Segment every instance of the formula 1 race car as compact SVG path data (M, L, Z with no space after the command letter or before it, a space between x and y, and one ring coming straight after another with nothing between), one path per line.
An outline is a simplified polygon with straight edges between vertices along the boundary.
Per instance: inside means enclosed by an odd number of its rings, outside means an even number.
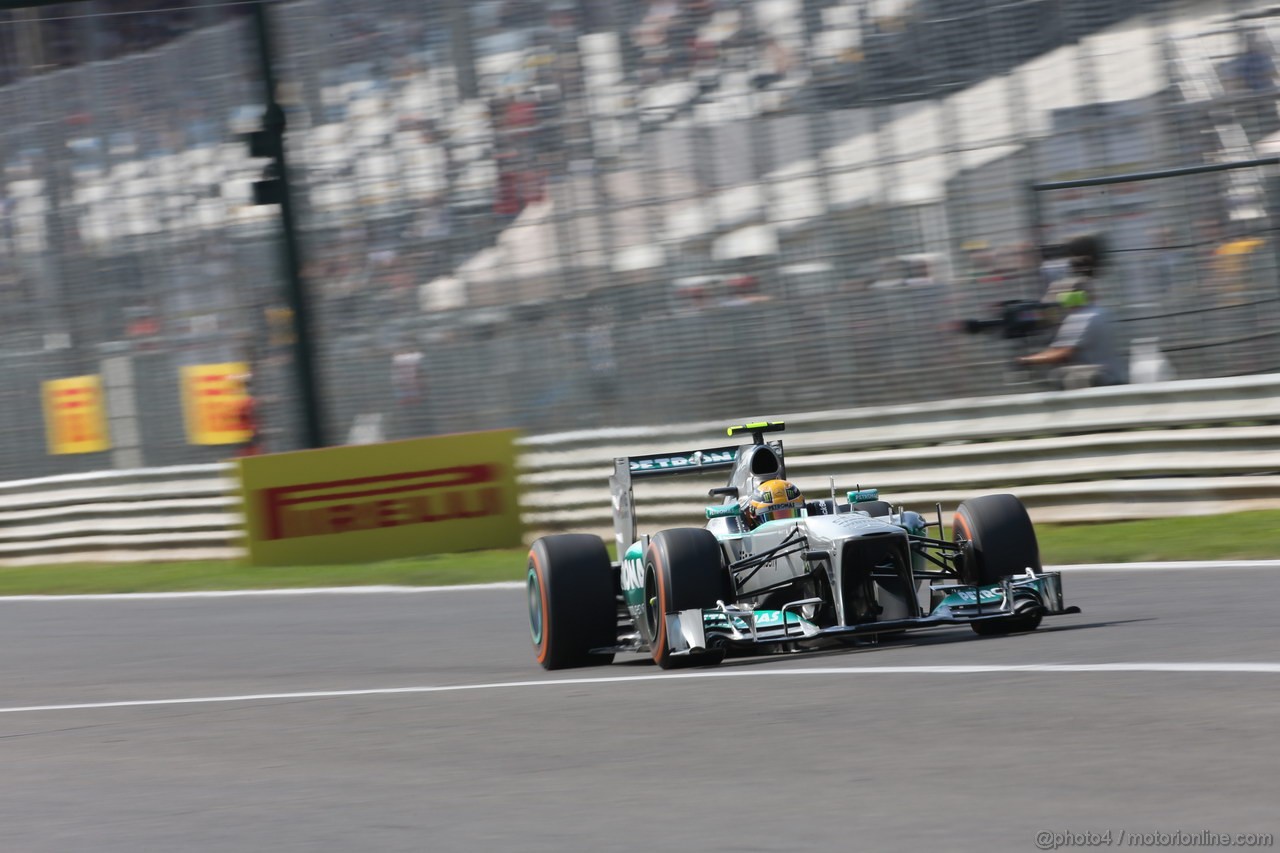
M719 663L726 655L806 649L915 629L966 624L982 636L1035 630L1044 616L1080 612L1078 607L1064 607L1060 574L1042 571L1035 530L1021 501L1006 493L965 500L955 511L952 539L945 539L939 505L935 521L880 500L876 489L859 489L807 502L795 491L799 508L782 518L747 517L746 496L786 476L782 441L766 441L765 434L783 430L782 422L730 427L729 436L750 432L753 444L660 455L617 458L610 481L618 562L611 562L603 540L590 534L555 534L535 540L528 557L527 588L532 637L537 662L548 669L611 663L616 652L647 652L662 668ZM721 502L706 507L706 527L676 528L638 535L632 481L732 468L727 486L709 490Z

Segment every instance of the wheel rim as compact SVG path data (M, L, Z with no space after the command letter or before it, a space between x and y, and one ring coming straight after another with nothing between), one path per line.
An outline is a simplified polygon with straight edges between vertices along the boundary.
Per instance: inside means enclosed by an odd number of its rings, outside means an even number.
M531 566L528 571L527 580L528 602L531 631L533 644L537 647L541 645L543 633L543 615L542 611L540 583L535 569Z
M645 581L645 614L651 640L656 643L659 633L661 616L658 612L658 596L656 572L653 566L649 564L646 568Z

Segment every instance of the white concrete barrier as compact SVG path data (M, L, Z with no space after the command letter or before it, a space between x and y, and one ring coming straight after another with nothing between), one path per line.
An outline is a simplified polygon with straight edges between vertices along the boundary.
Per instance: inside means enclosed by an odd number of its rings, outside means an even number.
M242 513L232 466L213 464L75 474L0 483L0 565L31 565L45 563L204 559L228 559L241 556Z
M1220 380L1200 380L886 407L768 415L784 421L789 475L812 498L856 486L880 488L883 498L924 512L941 502L946 518L960 501L979 494L1008 491L1020 495L1037 521L1088 521L1213 513L1280 507L1280 374ZM235 557L240 554L241 510L230 465L202 465L64 476L0 483L0 564ZM576 431L523 438L521 459L524 518L530 536L558 529L606 533L612 528L607 481L614 457L728 444L723 422ZM722 475L700 475L638 484L638 512L643 529L700 523L707 487L722 484Z

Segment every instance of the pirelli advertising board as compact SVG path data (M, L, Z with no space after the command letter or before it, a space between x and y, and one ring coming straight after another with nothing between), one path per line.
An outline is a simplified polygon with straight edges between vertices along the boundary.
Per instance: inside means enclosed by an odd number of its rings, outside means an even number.
M245 457L238 460L245 511L249 556L253 565L301 565L364 562L437 553L520 546L522 540L515 479L515 430L503 430Z
M46 381L41 385L49 454L55 455L99 452L110 449L111 443L107 423L102 383L100 375L86 375Z
M250 442L253 438L253 431L245 426L241 413L248 397L244 378L248 373L248 364L241 362L185 366L180 369L180 383L184 417L189 443L199 445L218 445Z

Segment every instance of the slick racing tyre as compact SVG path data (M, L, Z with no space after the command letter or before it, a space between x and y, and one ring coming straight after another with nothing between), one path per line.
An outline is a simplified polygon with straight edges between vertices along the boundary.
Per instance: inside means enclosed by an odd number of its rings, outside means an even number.
M602 540L596 536L581 534L561 534L541 538L534 542L529 554L527 572L527 589L531 635L537 662L547 670L608 664L613 661L613 653L590 653L593 648L613 647L617 642L617 602L610 560Z
M653 537L645 554L645 616L641 629L650 646L654 661L664 669L689 666L718 664L724 657L726 650L722 647L696 654L672 656L666 615L686 610L714 608L717 602L728 598L728 574L719 544L712 533L702 529L688 528L662 531Z
M961 503L956 512L953 523L953 542L968 541L963 553L961 577L965 582L982 586L997 583L1005 577L1022 573L1029 567L1039 572L1042 568L1036 535L1026 509L1018 498L1008 493L978 497Z

